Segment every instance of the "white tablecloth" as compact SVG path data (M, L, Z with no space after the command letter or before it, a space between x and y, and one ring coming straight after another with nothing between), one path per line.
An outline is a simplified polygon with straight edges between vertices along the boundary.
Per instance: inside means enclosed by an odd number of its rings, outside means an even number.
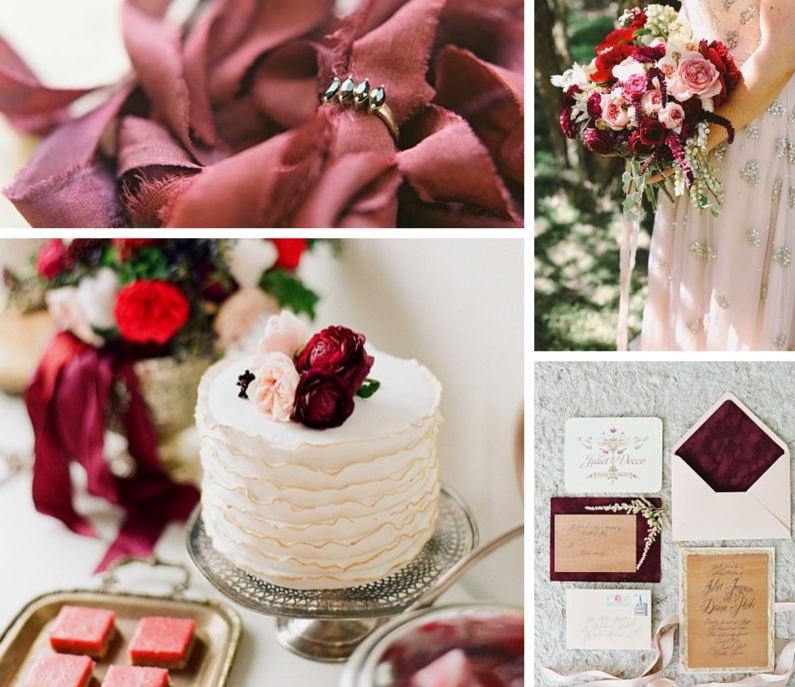
M101 534L101 540L72 534L59 520L36 513L31 500L31 472L27 467L0 483L0 629L7 627L24 605L33 598L50 591L95 588L101 580L92 573L115 534L120 516L104 501L83 495L78 496L78 509L89 516ZM228 687L332 687L338 684L342 670L342 665L313 662L296 656L280 646L275 639L275 619L236 607L243 623L243 635ZM21 399L0 394L0 453L30 454L33 440L29 421ZM170 525L154 551L160 559L186 564L192 572L188 596L226 601L225 597L213 588L191 563L185 545L184 526ZM122 584L152 583L124 590L166 594L175 577L166 570L156 569L146 581L138 570L132 576L120 574ZM443 603L473 600L460 583L441 598Z

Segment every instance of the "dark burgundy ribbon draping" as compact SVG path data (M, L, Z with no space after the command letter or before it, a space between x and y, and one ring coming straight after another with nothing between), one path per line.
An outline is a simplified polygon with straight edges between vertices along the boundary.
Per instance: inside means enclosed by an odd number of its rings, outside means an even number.
M157 438L143 398L139 392L132 361L109 349L95 349L67 333L59 333L51 341L26 392L25 399L35 434L35 460L33 470L33 499L37 511L57 518L78 534L97 536L90 522L74 509L70 465L75 460L84 467L87 475L87 491L123 508L126 516L117 536L97 568L97 572L104 570L113 560L124 555L147 556L151 553L166 524L172 520L185 521L198 500L199 494L194 486L175 484L162 469L157 450ZM136 464L136 472L130 478L118 478L111 473L104 452L104 439L111 386L117 380L125 386L128 398L121 420L128 440L128 449Z
M333 0L212 0L185 26L174 25L165 14L171 0L124 0L121 27L134 74L107 91L105 104L74 120L67 107L91 89L61 90L44 87L9 45L0 41L0 110L20 129L49 134L5 193L33 226L62 227L168 226L173 227L257 227L522 226L524 170L523 3L519 0L363 0L349 15L336 16ZM319 97L333 76L348 76L386 87L387 101L402 132L397 144L379 118L334 105L320 106Z

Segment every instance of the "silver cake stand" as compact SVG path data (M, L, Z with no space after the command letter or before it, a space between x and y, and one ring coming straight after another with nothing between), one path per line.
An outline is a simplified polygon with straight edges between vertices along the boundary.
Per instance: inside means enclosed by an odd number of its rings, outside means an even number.
M414 560L387 577L367 584L337 590L295 590L273 585L238 567L215 549L205 530L200 508L196 509L188 524L187 547L193 562L210 583L235 603L252 611L277 617L276 639L285 647L304 657L320 661L344 661L364 638L389 618L399 615L425 594L441 576L477 545L478 535L476 524L466 505L451 489L442 486L440 501L440 515L433 536Z

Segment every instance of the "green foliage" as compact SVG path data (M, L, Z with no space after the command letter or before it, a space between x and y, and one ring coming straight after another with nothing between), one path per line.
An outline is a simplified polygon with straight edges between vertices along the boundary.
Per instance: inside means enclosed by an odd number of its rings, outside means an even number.
M264 274L260 282L260 288L274 296L281 307L289 307L296 314L306 313L313 320L315 316L315 307L319 300L319 296L307 287L296 277L283 269L278 268L269 271Z

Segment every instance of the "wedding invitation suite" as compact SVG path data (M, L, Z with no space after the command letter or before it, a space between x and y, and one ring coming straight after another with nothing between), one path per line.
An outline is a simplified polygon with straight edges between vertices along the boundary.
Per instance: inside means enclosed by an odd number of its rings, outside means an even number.
M659 492L662 484L662 420L654 417L604 417L600 418L569 418L565 425L565 486L567 491L574 493L625 493L629 491L641 493Z
M732 394L725 394L676 445L671 463L672 487L672 534L675 541L745 539L787 539L791 537L790 458L787 446Z
M605 589L569 589L566 593L566 645L568 649L611 649L644 650L651 648L651 595L649 590Z
M694 672L763 672L773 669L774 651L774 627L773 612L774 590L774 550L770 548L684 549L681 554L681 619L680 656L683 670Z
M660 559L661 499L644 499L636 497L612 498L551 498L551 529L550 580L557 581L655 582L660 580Z

